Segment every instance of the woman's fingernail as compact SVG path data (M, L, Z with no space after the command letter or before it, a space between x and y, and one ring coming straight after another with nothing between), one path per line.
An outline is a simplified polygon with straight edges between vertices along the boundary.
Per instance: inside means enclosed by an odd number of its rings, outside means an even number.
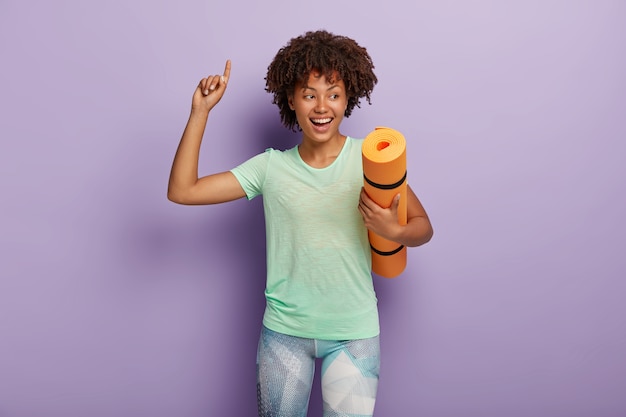
M204 90L204 95L208 95L209 94L209 90L207 89Z

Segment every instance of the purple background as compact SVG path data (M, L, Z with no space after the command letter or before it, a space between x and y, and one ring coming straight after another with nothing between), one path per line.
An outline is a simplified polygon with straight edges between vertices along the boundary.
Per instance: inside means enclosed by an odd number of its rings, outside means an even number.
M319 3L272 0L263 2L225 1L5 1L0 2L1 109L0 129L0 417L183 417L256 415L255 350L263 308L264 238L261 199L208 207L183 207L165 200L170 165L187 116L193 90L201 76L222 71L226 58L234 60L228 93L212 115L201 158L201 174L228 169L269 146L284 148L296 143L299 137L284 130L264 86L265 70L276 51L291 37L320 27L355 38L371 52L379 78L371 106L365 104L344 122L343 132L360 138L379 125L400 129L408 139L409 181L422 200L436 229L430 244L410 250L407 272L392 281L375 276L381 311L383 361L377 415L445 417L626 416L626 258L625 254L626 124L626 1L372 1ZM311 408L319 416L320 389L315 388Z

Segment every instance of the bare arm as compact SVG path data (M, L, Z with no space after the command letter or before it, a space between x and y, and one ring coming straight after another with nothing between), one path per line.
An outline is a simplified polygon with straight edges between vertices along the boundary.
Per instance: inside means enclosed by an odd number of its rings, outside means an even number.
M433 229L427 214L421 203L411 188L407 185L407 225L400 225L398 222L398 208L400 195L396 196L390 207L385 209L377 205L367 194L362 188L359 204L359 210L363 217L366 227L382 237L410 247L419 246L429 242L433 235Z
M167 195L168 199L176 203L189 205L214 204L234 200L245 196L245 193L237 180L231 172L222 172L198 178L198 163L201 144L210 112L221 99L226 89L230 74L231 62L227 60L223 75L212 75L201 80L193 94L191 112L175 155L170 174Z

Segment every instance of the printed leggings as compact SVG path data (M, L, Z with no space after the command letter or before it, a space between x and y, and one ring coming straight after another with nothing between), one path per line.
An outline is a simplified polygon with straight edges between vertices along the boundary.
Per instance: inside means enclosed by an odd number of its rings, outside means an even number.
M364 417L373 415L379 372L380 358L378 337L344 341L334 341L300 338L279 333L263 327L258 347L257 362L257 393L259 417L306 417L315 368L315 358L322 358L321 382L324 412L324 417Z

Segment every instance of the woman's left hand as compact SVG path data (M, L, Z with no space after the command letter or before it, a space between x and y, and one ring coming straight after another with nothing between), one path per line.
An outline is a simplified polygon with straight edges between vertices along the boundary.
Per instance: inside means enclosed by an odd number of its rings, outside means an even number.
M369 197L362 187L359 200L358 208L362 216L367 229L386 239L395 241L402 227L398 221L398 208L401 195L397 194L394 198L389 208L384 208L380 206Z

